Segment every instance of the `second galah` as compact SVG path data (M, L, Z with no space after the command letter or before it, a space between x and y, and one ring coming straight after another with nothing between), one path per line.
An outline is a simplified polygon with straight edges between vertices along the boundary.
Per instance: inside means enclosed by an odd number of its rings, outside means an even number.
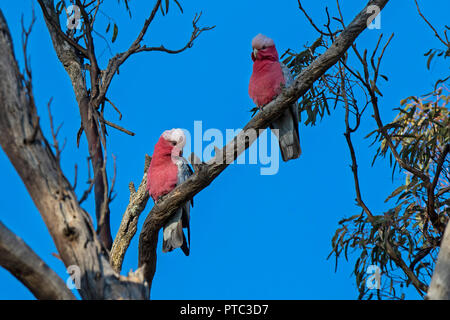
M151 197L156 202L162 197L167 194L180 184L189 178L193 172L188 163L182 156L182 151L186 141L185 133L180 129L171 129L163 132L155 146L152 158L147 175L147 188ZM189 256L190 246L190 229L189 225L190 219L190 208L193 200L189 200L177 209L176 213L169 218L164 227L163 234L163 252L168 252L180 247L186 256ZM188 236L187 241L182 228L187 228Z
M250 79L249 88L249 94L253 101L260 109L265 105L272 101L275 97L281 93L283 86L289 87L293 83L293 78L288 68L279 61L278 54L273 40L261 34L259 34L253 38L252 43L253 51L251 55L253 62L253 71ZM295 103L288 107L280 117L272 122L270 127L278 138L283 161L286 161L298 158L301 154L298 124L298 105Z

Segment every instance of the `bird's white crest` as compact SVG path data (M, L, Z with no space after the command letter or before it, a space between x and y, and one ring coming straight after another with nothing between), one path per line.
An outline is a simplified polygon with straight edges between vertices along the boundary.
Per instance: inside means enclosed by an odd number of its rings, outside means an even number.
M183 130L176 128L173 129L164 131L162 135L164 138L165 139L169 141L175 142L177 146L178 147L182 150L186 143L186 137L183 131Z
M274 45L274 41L270 38L260 33L261 34L256 35L252 40L252 48L259 50L265 47L269 47Z

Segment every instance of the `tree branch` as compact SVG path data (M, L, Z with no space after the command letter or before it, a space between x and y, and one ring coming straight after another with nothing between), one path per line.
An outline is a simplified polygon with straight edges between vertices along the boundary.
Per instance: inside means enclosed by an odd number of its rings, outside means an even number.
M23 240L18 237L0 222L0 265L6 269L29 289L37 299L54 300L75 300L76 298L68 288L62 279L43 261L40 258Z
M96 100L96 103L100 103L104 100L111 82L114 76L118 71L120 66L132 55L136 53L148 51L159 51L174 54L180 53L191 47L196 39L197 39L202 32L210 30L215 27L198 28L197 24L201 16L196 14L193 20L193 30L190 39L182 49L173 50L167 49L162 45L158 47L153 47L141 46L141 43L146 33L149 26L154 19L157 12L161 4L161 0L157 0L150 14L149 18L145 21L142 29L137 37L130 46L128 50L124 52L116 54L114 57L109 60L108 65L102 76L102 85L100 89L100 93Z
M429 218L436 230L442 235L445 230L445 226L439 219L439 217L434 208L434 191L435 187L431 181L430 183L430 178L424 171L417 168L403 160L398 153L396 148L388 131L382 122L378 104L378 99L376 91L376 83L379 72L380 64L385 51L393 36L392 34L391 36L383 48L376 65L374 61L374 57L381 40L381 35L377 45L377 46L371 58L371 63L374 74L373 79L370 79L370 74L367 59L367 49L362 57L355 45L352 46L355 53L362 65L364 70L364 78L357 74L351 71L354 76L357 77L366 88L369 94L374 113L374 118L378 127L378 130L381 134L399 166L422 180L427 190L427 211ZM346 70L351 70L348 66ZM438 165L437 169L440 170Z
M119 229L115 238L113 244L110 254L110 263L116 272L120 272L125 254L130 244L132 239L136 233L138 220L140 215L145 208L146 205L149 198L149 194L147 190L147 170L151 162L151 158L147 154L145 158L144 173L141 182L137 191L136 191L133 183L131 181L129 186L130 192L130 200L122 219Z
M99 134L98 124L92 115L92 111L94 106L88 93L84 72L83 57L79 55L75 47L66 45L67 38L61 35L62 31L59 22L52 0L39 0L49 32L51 36L53 45L60 61L64 67L71 80L75 95L79 108L80 115L82 122L82 127L87 139L89 152L91 159L95 177L94 186L96 217L98 223L97 232L100 236L106 248L110 249L112 242L109 218L109 207L104 196L107 192L107 180L106 173L100 169L103 168L103 152ZM98 76L96 74L98 69L95 68L96 64L93 42L87 41L88 48L82 54L88 58L94 66L90 68L92 90L95 91Z
M433 26L426 18L422 13L418 4L417 0L414 0L416 5L417 10L419 14L422 18L433 31L435 35L446 47L450 47L450 43L448 41L444 41L436 30Z
M156 203L145 220L139 241L139 265L144 267L145 276L150 286L156 269L156 246L159 231L168 217L183 203L205 188L235 159L254 142L259 134L259 129L266 129L271 121L279 117L284 110L308 91L315 81L319 78L342 57L354 41L367 26L368 18L372 15L367 12L367 6L376 5L382 10L389 0L371 0L367 5L342 32L328 49L305 69L297 78L292 86L283 91L279 96L257 113L238 135L229 143L211 160L207 163L199 166L197 171L186 181L177 187L160 201ZM256 130L256 135L247 135L252 130Z
M357 160L351 137L352 132L355 131L350 128L349 121L349 105L346 90L343 68L340 64L339 69L341 77L341 88L340 92L343 97L345 106L345 118L346 132L344 133L350 152L352 163L351 168L353 173L356 195L356 200L359 206L363 209L372 225L375 223L375 217L365 203L362 198L359 181ZM388 239L383 239L386 252L395 264L403 270L403 271L411 281L414 286L420 294L427 291L427 286L418 279L411 268L407 266L400 254L395 251ZM382 238L386 233L379 227L378 232Z
M53 6L53 0L38 0L39 5L40 5L46 21L52 28L56 32L58 37L59 37L65 41L75 49L79 51L85 58L90 57L86 49L76 42L62 31L59 25L58 17L55 12Z

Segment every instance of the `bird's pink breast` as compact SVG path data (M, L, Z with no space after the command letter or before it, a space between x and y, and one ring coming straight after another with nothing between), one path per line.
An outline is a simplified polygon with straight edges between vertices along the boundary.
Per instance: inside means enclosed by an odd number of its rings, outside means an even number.
M281 92L281 85L286 83L282 71L280 63L278 61L268 60L255 60L253 66L253 71L249 85L249 94L251 98L257 106L262 106L268 103Z
M166 141L161 141L162 137L155 147L154 153L148 170L147 179L147 188L151 197L156 201L160 197L170 192L176 187L178 178L178 168L172 160L170 151L172 146L166 145Z

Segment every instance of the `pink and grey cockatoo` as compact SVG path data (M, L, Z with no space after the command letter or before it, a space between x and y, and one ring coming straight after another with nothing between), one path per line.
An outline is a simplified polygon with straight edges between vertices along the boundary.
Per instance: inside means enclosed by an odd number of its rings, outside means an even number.
M253 51L251 55L253 62L253 71L250 79L249 88L249 95L254 102L260 109L265 105L272 101L275 97L281 93L283 86L289 87L294 80L288 68L282 63L279 60L278 54L273 40L261 34L259 34L253 38L252 43ZM278 138L283 161L286 161L298 158L301 154L298 124L298 104L295 103L284 111L280 117L272 122L270 127Z
M151 197L155 202L168 193L191 176L193 172L186 159L182 157L182 151L186 141L185 135L181 129L174 129L164 131L155 146L152 158L147 175L147 188ZM169 218L163 229L163 252L168 252L180 247L186 256L189 256L190 244L190 229L189 225L190 217L190 207L193 202L189 200L177 209L176 213ZM188 235L187 242L182 228L187 228Z

